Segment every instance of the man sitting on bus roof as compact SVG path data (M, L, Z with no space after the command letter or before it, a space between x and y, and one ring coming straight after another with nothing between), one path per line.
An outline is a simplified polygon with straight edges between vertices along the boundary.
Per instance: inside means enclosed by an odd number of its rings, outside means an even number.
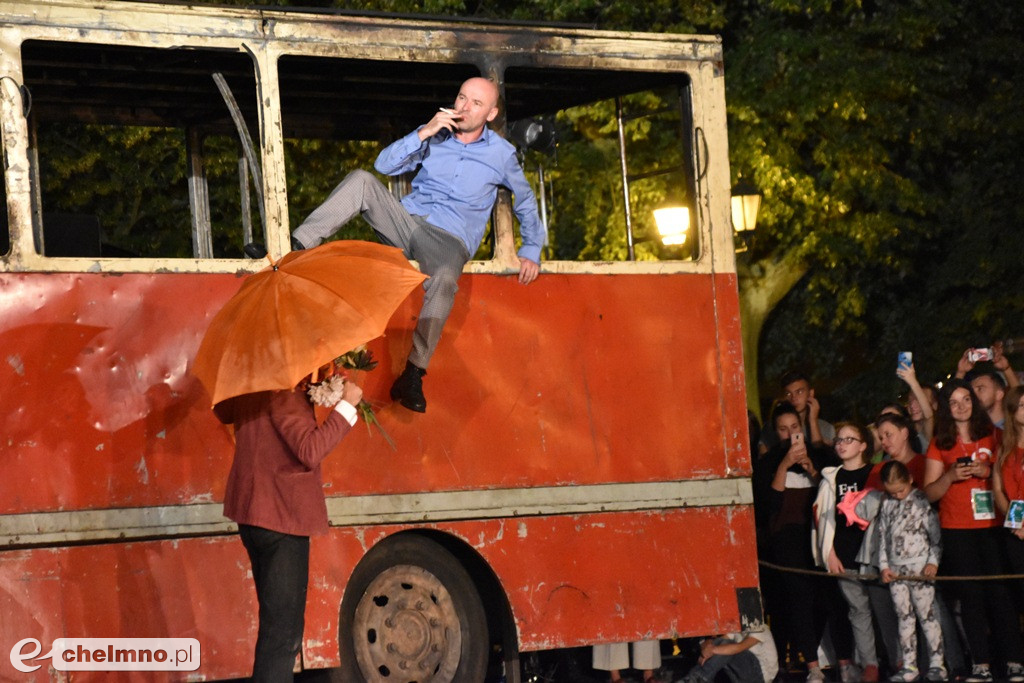
M409 194L398 201L374 175L362 170L352 171L293 233L293 247L311 248L332 235L356 215L361 213L384 243L401 248L408 259L417 260L422 271L431 277L424 283L425 296L405 369L392 386L390 396L412 411L425 412L426 404L421 382L452 307L461 271L482 241L499 186L508 187L514 194L514 210L521 225L522 245L519 251L519 283L528 284L538 277L541 247L546 243L546 230L540 219L536 199L518 161L514 146L486 127L499 114L497 85L486 78L475 77L463 82L452 109L441 108L429 122L382 150L375 163L375 170L390 176L416 171Z

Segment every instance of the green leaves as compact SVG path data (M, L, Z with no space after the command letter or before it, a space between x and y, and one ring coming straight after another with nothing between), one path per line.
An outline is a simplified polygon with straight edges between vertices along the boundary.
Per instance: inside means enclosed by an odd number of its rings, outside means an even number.
M800 13L795 3L749 3L733 45L726 44L732 170L762 187L765 197L752 257L771 260L779 250L797 250L808 264L808 274L766 323L762 345L764 389L774 394L774 379L793 362L819 378L819 384L847 406L833 415L867 415L902 386L891 380L891 358L898 349L914 350L919 373L932 381L944 374L976 335L991 341L1019 314L1021 210L1008 191L1021 166L1021 37L1012 27L1023 25L1020 4L931 2L887 3L864 8L858 3L814 3Z

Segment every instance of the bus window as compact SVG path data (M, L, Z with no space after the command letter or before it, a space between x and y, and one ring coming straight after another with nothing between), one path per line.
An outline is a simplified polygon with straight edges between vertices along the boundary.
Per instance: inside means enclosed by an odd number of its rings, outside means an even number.
M547 144L547 136L526 153L525 169L539 195L548 220L550 253L545 257L555 260L624 260L629 258L626 211L624 204L622 154L625 158L631 232L635 260L694 260L698 254L695 190L689 78L681 74L545 69L518 67L506 71L509 122L513 130L532 120L543 126L553 126L555 143ZM685 208L691 225L682 244L663 244L655 225L654 210L669 205ZM620 120L624 145L620 146Z
M384 147L427 122L439 106L451 106L463 80L480 75L478 68L463 64L442 64L412 60L404 62L285 56L278 61L282 122L284 129L289 221L292 231L321 203L349 171L356 169L372 170L373 162ZM371 228L363 219L358 218L345 225L333 239L375 239ZM406 193L408 178L384 179L398 196Z
M251 164L244 163L244 148L224 92L229 90L251 139L259 141L255 71L251 58L239 52L187 49L163 49L33 40L22 44L23 74L33 102L29 120L31 145L35 147L40 185L37 211L43 224L40 252L47 256L173 258L239 258L253 231L263 234ZM258 147L251 158L259 160Z

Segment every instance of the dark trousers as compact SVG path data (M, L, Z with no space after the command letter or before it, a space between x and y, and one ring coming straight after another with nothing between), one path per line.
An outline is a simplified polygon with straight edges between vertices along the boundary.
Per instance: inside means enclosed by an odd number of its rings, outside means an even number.
M1021 663L1024 658L1024 647L1022 643L1019 624L1010 589L1006 581L957 581L944 583L943 587L960 599L962 620L974 663L990 663L993 659L990 643L994 643L1003 660ZM1006 571L999 535L1006 532L999 528L971 529L944 529L942 531L942 550L941 573L950 576L980 576L1001 574Z
M790 648L806 661L818 661L818 647L827 627L837 659L851 659L853 651L853 636L848 615L848 607L839 590L836 578L823 575L818 576L786 572L779 572L775 589L780 593L775 597L777 624L773 629L773 636L790 644ZM816 570L811 553L810 526L787 525L774 533L769 542L772 561L779 565L794 568ZM783 638L778 638L776 627L780 630Z
M295 659L301 647L308 580L309 537L286 534L254 526L239 525L239 532L250 559L259 606L259 619L258 636L255 651L252 680L257 683L279 683L292 680Z

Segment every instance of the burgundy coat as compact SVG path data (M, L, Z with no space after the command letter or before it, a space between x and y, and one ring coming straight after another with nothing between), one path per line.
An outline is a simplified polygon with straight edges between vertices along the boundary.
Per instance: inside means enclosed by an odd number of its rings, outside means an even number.
M255 393L234 398L217 405L214 410L222 422L234 424L236 442L234 458L225 493L224 514L235 522L289 534L307 536L326 533L328 525L320 462L335 448L352 426L337 412L333 410L321 426L317 425L312 406L302 390Z

